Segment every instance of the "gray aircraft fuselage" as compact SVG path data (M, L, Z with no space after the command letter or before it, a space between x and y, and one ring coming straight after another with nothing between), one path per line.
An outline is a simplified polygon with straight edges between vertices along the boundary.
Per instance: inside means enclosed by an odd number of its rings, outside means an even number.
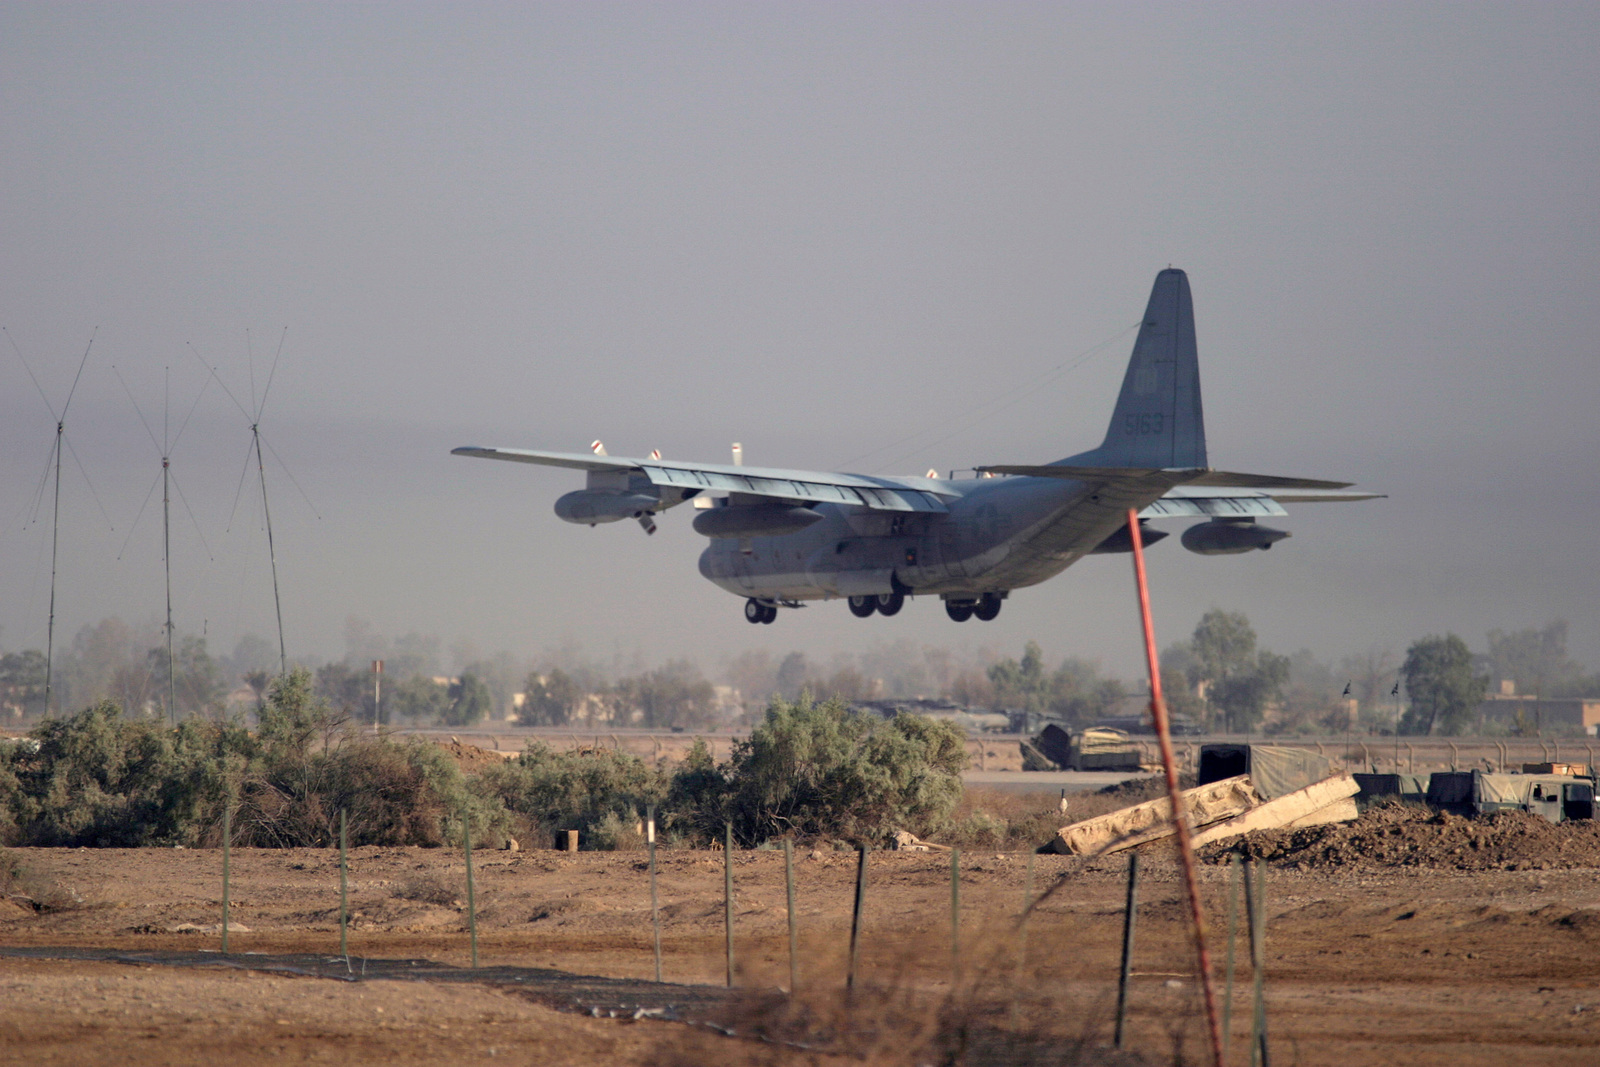
M1138 510L1161 497L1171 485L1160 481L1137 493L1113 492L1078 481L1025 477L996 477L945 482L941 492L960 495L946 501L947 513L892 514L840 505L818 505L825 519L800 532L781 536L713 540L699 558L700 574L736 596L796 600L895 593L972 596L1034 585L1049 579L1090 552L1126 524L1128 507Z
M1183 547L1204 556L1266 550L1289 533L1256 525L1256 516L1285 515L1281 502L1371 499L1377 494L1341 492L1350 483L1217 471L1208 465L1191 294L1185 273L1170 268L1157 274L1108 428L1099 447L1046 464L996 464L978 468L979 478L944 480L743 467L737 455L733 466L608 456L597 441L591 455L463 446L455 453L587 471L587 485L556 500L555 511L564 521L594 525L631 519L653 533L656 515L695 499L694 529L712 540L698 560L702 576L745 601L746 620L771 624L782 607L819 599L848 598L851 613L895 615L908 595L940 596L951 619L993 620L1011 590L1045 582L1091 552L1131 551L1130 513L1139 518L1190 516L1204 520L1183 533ZM1147 529L1147 542L1167 534Z

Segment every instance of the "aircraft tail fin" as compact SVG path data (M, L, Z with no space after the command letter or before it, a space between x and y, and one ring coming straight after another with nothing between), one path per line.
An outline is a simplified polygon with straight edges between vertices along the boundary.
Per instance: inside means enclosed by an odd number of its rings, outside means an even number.
M1157 275L1127 369L1111 422L1103 442L1097 449L1058 461L1065 465L1130 468L1206 468L1207 460L1192 301L1187 275L1181 270L1168 268Z

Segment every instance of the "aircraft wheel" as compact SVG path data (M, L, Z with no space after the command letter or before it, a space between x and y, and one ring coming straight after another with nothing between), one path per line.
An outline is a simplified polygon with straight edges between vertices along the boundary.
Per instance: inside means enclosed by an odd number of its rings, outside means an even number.
M778 609L776 605L764 605L764 612L760 620L761 624L770 624L774 622L778 615Z
M893 593L888 595L879 595L876 599L876 608L879 614L886 616L892 616L898 613L904 605L904 595L899 593Z
M991 593L983 596L973 610L973 614L982 621L991 621L999 615L1003 601L999 596Z
M946 600L945 607L948 615L953 621L963 622L970 618L974 611L975 604L969 602Z
M754 598L749 598L746 603L744 610L746 620L754 625L766 621L767 606Z
M848 600L849 608L852 614L859 618L865 618L871 616L878 608L877 598L870 596L850 596Z

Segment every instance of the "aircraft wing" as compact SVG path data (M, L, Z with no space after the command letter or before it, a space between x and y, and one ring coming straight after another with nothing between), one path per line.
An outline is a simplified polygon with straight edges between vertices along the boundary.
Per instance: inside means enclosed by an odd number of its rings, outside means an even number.
M881 511L945 513L944 498L956 495L937 479L908 477L890 478L863 475L619 457L500 448L464 447L453 449L451 454L600 472L630 472L643 474L654 486L736 493L786 500L853 505Z
M587 453L580 454L465 446L453 449L451 454L471 457L497 459L596 472L637 470L641 461L620 457L612 457Z

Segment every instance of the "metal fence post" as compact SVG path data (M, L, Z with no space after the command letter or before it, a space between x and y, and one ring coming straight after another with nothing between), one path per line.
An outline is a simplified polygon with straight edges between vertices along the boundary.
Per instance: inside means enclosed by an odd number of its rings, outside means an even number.
M789 948L790 994L794 994L798 988L797 929L795 905L792 841L786 837L783 842L784 854Z
M732 871L731 867L733 842L731 822L726 822L725 827L724 850L725 854L725 931L726 953L726 985L731 988L734 984L734 972L735 968L733 931L734 913Z
M1231 1043L1231 1025L1236 957L1236 940L1241 869L1238 853L1229 855L1226 877L1229 883L1228 933L1223 1024L1223 1040L1225 1050Z
M470 812L463 811L464 854L466 871L469 936L470 940L471 968L475 970L478 966L478 944L475 909L475 891L472 861L472 849Z
M229 953L231 840L231 797L225 802L223 822L222 909L221 952L225 955Z
M870 852L870 846L862 845L859 852L857 880L852 918L846 991L852 991L854 987L858 961L859 939L867 880L868 857Z
M1254 986L1253 992L1254 1006L1251 1048L1252 1064L1261 1067L1270 1067L1264 987L1264 947L1265 931L1264 870L1247 856L1244 862L1245 878L1245 895L1249 928Z
M1119 1050L1123 1048L1128 987L1131 974L1131 965L1137 906L1137 892L1139 872L1139 856L1134 852L1129 857L1122 950L1114 1035L1114 1047Z
M951 849L951 971L952 991L959 984L961 959L960 946L960 851L958 847Z
M348 920L347 851L348 847L347 832L347 810L341 807L340 812L340 900L339 911L340 933L340 953L348 965Z

